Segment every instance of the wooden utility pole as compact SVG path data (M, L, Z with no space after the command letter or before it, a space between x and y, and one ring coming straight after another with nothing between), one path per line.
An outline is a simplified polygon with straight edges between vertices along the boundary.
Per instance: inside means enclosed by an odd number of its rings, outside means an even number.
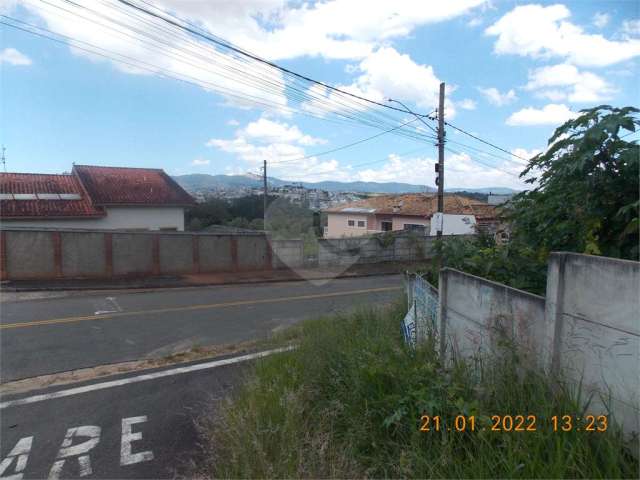
M438 175L437 179L438 189L438 211L440 214L440 222L437 229L437 237L441 237L443 233L444 213L444 156L445 134L444 128L445 124L444 119L444 110L445 84L443 81L440 85L439 96L438 121L438 158L437 171Z
M266 222L267 202L267 161L263 159L263 229L266 229Z

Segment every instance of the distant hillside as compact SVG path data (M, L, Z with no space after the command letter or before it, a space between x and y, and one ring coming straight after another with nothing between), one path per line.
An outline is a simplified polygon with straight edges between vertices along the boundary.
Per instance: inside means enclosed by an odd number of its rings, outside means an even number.
M393 182L384 183L370 182L340 182L334 181L312 182L296 182L283 180L269 176L268 185L279 186L290 184L299 184L306 188L312 188L337 192L346 192L350 191L357 192L380 193L412 193L429 191L434 192L436 188ZM204 190L218 188L249 187L258 187L262 185L262 181L258 176L238 175L219 175L197 174L187 174L173 177L182 187L189 191Z
M295 182L269 177L268 181L270 186L280 186L290 184L298 184L310 189L314 188L334 192L358 192L395 194L406 193L433 192L438 190L430 186L393 182L380 183L376 182L343 182L333 181L311 182ZM200 191L219 188L248 187L258 187L262 186L262 180L259 176L251 175L220 175L198 174L187 174L173 177L182 187L189 191ZM503 187L486 187L473 189L467 188L447 188L446 192L456 192L463 191L486 194L490 193L497 194L517 193L517 190Z

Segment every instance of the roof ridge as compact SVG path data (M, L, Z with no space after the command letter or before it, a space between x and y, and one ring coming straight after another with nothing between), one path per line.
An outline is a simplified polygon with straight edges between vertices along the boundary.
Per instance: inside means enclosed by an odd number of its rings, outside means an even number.
M74 164L73 167L81 167L98 168L121 169L139 170L160 171L164 171L163 169L159 168L137 167L114 166L102 165L96 165L78 164Z
M50 176L57 176L71 177L75 176L71 173L44 173L22 172L0 172L0 175L4 176L5 175L29 175Z

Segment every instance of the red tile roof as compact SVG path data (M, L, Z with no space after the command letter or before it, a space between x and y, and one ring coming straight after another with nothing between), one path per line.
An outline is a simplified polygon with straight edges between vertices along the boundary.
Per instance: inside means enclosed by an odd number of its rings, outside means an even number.
M162 169L155 169L75 165L72 170L78 177L96 205L136 205L159 206L189 206L195 203L192 197L169 176Z
M327 213L355 213L359 210L365 213L380 215L393 215L418 216L429 219L437 210L437 194L407 194L405 195L388 195L376 196L327 209ZM496 218L495 207L460 195L444 194L444 214L474 215L479 218Z
M75 176L71 175L30 174L25 173L0 173L0 203L0 215L3 219L20 218L32 218L53 217L57 218L94 217L101 217L106 214L102 209L95 207ZM51 199L51 194L76 194L79 199ZM22 199L10 198L6 198L7 194L14 194L23 195ZM38 194L48 194L46 199L38 198ZM28 197L37 197L32 199Z

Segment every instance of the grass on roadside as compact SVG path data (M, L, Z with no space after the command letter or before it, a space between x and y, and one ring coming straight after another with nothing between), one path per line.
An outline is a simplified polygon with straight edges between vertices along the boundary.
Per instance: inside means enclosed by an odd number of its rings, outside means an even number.
M432 344L427 343L414 351L404 346L399 327L405 308L399 306L383 310L363 310L347 316L333 316L305 322L296 329L300 348L294 351L266 358L258 362L248 383L223 405L222 411L203 425L204 461L198 467L198 476L242 478L398 477L443 478L638 478L638 462L625 448L620 434L610 429L606 433L581 431L553 432L548 422L551 416L569 413L580 414L576 399L565 393L553 393L548 381L532 372L525 372L515 357L498 365L484 365L481 371L461 363L449 368L441 366ZM438 414L445 420L460 414L477 416L476 432L419 432L420 418L423 413ZM494 415L536 414L540 420L536 432L495 432L482 430Z

